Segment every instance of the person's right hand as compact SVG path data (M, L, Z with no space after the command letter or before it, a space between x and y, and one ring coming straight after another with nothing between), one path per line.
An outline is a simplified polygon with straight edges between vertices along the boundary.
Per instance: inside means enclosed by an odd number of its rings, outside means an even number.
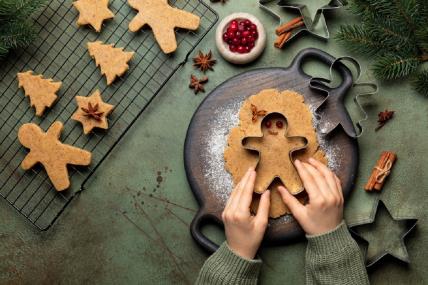
M298 160L295 161L295 165L298 172L309 197L309 204L303 205L283 187L278 188L284 202L288 207L305 232L310 235L320 235L335 229L341 222L343 218L343 206L344 200L340 181L334 173L326 166L317 160L310 158L309 163L301 162Z

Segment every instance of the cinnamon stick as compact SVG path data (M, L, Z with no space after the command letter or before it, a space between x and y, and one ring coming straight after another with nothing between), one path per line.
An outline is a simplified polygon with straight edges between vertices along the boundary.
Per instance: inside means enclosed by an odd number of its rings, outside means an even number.
M288 22L281 25L275 30L278 36L293 29L292 26L298 24L300 25L298 27L304 24L303 21L303 17L301 16L299 17L297 17Z
M367 183L364 188L367 191L374 191L372 190L380 191L384 184L386 177L389 175L393 165L396 160L396 154L390 151L384 151L381 155L376 164L373 170Z
M287 41L290 37L291 36L291 32L287 32L277 37L274 43L274 46L277 48L282 48Z

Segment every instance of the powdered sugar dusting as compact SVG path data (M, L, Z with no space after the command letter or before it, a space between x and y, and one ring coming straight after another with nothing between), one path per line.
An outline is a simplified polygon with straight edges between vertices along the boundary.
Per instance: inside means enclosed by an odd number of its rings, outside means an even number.
M211 125L210 123L211 129L207 130L207 135L203 142L207 151L204 156L206 163L202 170L210 188L209 190L214 193L221 201L225 203L230 195L233 185L232 176L226 171L224 157L224 151L227 145L227 140L230 130L239 123L239 112L242 102L235 102L220 108L216 109L213 115L214 121Z

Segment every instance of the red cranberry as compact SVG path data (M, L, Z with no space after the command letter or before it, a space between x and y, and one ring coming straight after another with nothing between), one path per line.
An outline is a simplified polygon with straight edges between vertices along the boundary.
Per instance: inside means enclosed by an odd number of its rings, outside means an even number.
M267 128L271 128L272 124L273 123L269 120L265 122L265 127Z
M238 45L240 44L240 40L239 39L235 37L235 38L232 39L232 44L237 46Z
M249 45L248 44L247 38L242 38L241 40L241 44L245 46Z
M280 129L284 128L283 127L283 122L281 121L276 121L276 127Z
M239 31L238 30L235 34L235 35L237 38L241 38L242 37L242 33Z
M258 38L258 32L256 31L251 31L251 35L256 39Z
M243 53L248 53L252 50L248 47L250 46L244 46L244 48L245 52Z
M226 33L224 33L223 36L223 41L228 42L229 40L228 34Z
M253 36L250 35L246 37L246 38L249 44L250 43L255 43L255 40Z
M237 51L237 47L235 45L231 44L230 46L229 44L229 50L232 52L236 52Z
M244 25L247 27L251 27L252 23L250 20L246 19L245 21L244 19Z
M255 31L257 31L257 26L255 24L251 24L250 26L250 30Z
M247 31L243 31L242 34L243 37L247 37L250 36L251 33L250 32L246 30Z
M237 52L243 54L241 53L245 53L245 49L243 45L242 47L241 45L237 47Z

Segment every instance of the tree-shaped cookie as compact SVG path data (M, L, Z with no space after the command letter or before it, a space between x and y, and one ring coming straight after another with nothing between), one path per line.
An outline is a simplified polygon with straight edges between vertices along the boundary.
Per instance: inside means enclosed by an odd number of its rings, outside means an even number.
M99 66L101 69L101 74L106 76L107 82L107 86L113 83L117 76L122 76L129 68L128 61L130 61L134 54L134 52L127 52L123 51L123 48L115 48L113 44L103 44L100 40L95 42L88 42L87 46L90 56L95 59L96 66Z
M35 107L37 117L38 116L42 116L46 108L47 107L51 107L57 99L56 93L60 88L62 84L61 82L55 82L51 79L45 79L40 75L34 75L32 70L27 72L17 73L19 87L24 89L25 96L29 96L31 107Z
M79 17L76 23L80 26L85 25L91 25L97 32L101 31L103 21L114 17L114 15L110 9L108 8L109 0L79 0L74 2L73 1L73 5L79 12Z
M164 53L168 54L175 51L177 47L177 43L174 30L176 28L181 28L191 30L196 30L199 26L200 22L200 18L193 14L170 6L167 0L128 0L129 5L140 12L132 19L129 25L130 31L135 32L137 31L146 25L150 26L153 31L156 40Z
M38 163L41 163L45 168L50 179L57 191L61 191L67 189L70 185L67 167L68 164L86 166L90 164L91 160L91 153L82 149L61 143L59 139L63 126L62 122L56 121L51 125L46 133L37 125L33 123L28 123L21 126L18 132L18 138L21 144L30 150L30 151L20 165L24 170L28 170Z
M262 193L266 190L277 176L285 186L291 193L295 194L303 190L303 186L296 170L292 162L291 156L292 152L305 148L307 144L307 140L303 137L291 137L287 135L287 122L284 116L278 113L272 113L265 117L260 125L262 132L262 137L246 137L243 141L243 147L248 150L258 151L259 159L256 170L257 174L254 189L255 193Z
M107 117L113 110L114 106L103 102L100 91L96 90L92 95L88 97L76 96L78 108L71 118L74 120L78 121L82 124L85 135L89 133L95 128L108 129L108 124Z

